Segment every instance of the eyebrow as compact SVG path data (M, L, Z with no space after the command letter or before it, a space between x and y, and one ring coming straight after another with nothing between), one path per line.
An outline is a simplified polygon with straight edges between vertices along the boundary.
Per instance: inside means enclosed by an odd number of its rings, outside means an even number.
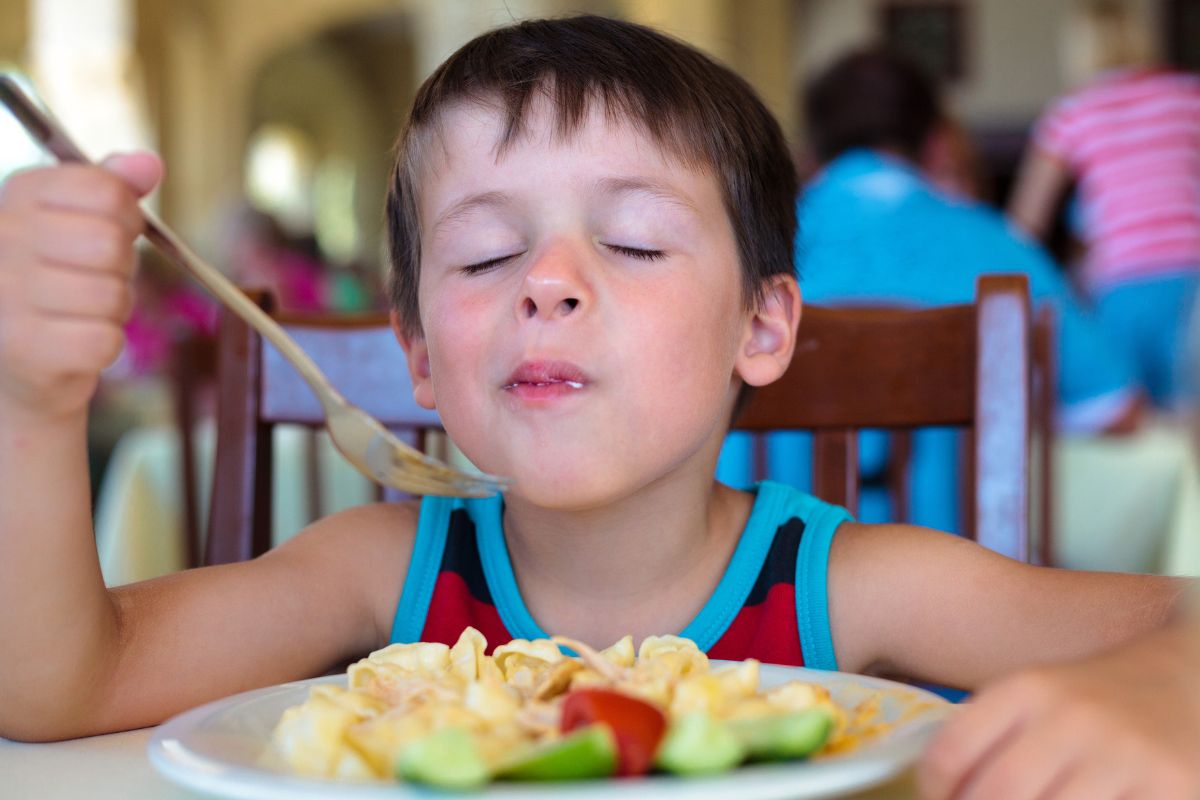
M602 178L595 182L594 187L597 192L609 195L632 194L644 194L654 199L664 201L676 206L693 215L700 216L699 210L690 199L667 184L647 178L625 176ZM454 203L439 216L432 229L435 233L441 228L456 221L480 208L501 208L511 205L512 199L508 194L498 191L489 191L468 196Z
M482 208L500 208L511 204L511 198L507 194L497 191L489 191L468 196L454 203L439 216L432 229L433 233L442 227L458 220L475 210Z
M688 197L668 184L642 177L610 177L598 180L595 185L596 190L604 194L614 195L623 194L644 194L654 199L663 201L679 207L685 211L696 216L700 216L699 210Z

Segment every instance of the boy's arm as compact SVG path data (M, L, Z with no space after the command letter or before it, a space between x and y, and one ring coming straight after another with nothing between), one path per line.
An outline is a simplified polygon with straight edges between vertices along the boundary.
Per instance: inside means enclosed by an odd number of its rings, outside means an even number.
M846 524L835 535L830 556L829 600L831 628L840 668L849 671L876 670L970 690L1021 667L1071 660L1087 656L1164 625L1188 583L1180 580L1155 576L1059 570L1020 564L958 537L914 526Z
M91 541L62 542L63 568L44 575L45 561L25 559L27 577L16 580L6 567L0 579L0 603L19 598L26 613L8 616L0 626L6 645L0 668L0 736L32 740L60 739L151 725L192 706L246 689L315 676L386 644L411 551L417 511L412 506L374 505L349 510L320 521L278 548L253 561L187 571L106 591L100 582L96 549ZM89 581L87 587L68 585L70 573Z
M108 592L103 583L92 528L86 454L87 405L101 371L120 351L132 296L133 243L143 224L135 199L155 185L160 167L151 155L112 160L109 169L75 166L35 170L12 177L0 187L0 610L0 736L33 739L63 738L150 724L193 704L256 685L308 676L383 642L411 550L413 513L397 507L369 507L317 524L313 530L256 562L195 571Z

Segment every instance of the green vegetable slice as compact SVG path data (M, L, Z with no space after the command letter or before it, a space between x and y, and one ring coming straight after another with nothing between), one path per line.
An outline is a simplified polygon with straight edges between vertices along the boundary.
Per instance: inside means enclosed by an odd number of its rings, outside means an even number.
M746 750L748 757L752 760L783 760L804 758L812 754L825 744L833 730L834 720L829 711L823 708L815 708L804 711L763 718L734 720L727 723L730 730Z
M659 768L678 775L695 775L719 773L733 768L745 758L746 752L742 744L728 727L703 711L682 716L672 723L657 753L656 764Z
M606 724L594 724L579 729L561 738L535 746L523 751L497 769L498 776L506 779L538 781L572 780L605 777L615 774L617 763L617 748L613 733Z
M419 739L404 749L396 765L396 776L400 779L453 790L465 790L478 788L487 783L490 777L489 771L470 734L459 728L446 728Z

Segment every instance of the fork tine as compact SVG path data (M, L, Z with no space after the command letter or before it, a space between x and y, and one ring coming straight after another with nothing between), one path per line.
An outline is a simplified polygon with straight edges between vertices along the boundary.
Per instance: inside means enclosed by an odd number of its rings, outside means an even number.
M481 473L469 473L456 469L402 441L384 428L384 434L378 440L391 447L392 462L402 470L413 471L431 478L453 481L463 480L491 484L507 484L505 479Z
M509 482L502 478L481 473L473 474L457 470L403 442L381 425L375 432L365 454L366 460L378 479L397 488L429 494L468 496L486 496L505 489Z
M489 496L505 488L504 484L488 481L476 480L474 476L464 473L456 473L454 477L442 475L435 477L425 475L418 469L406 469L396 467L378 473L377 478L387 484L403 490L431 495L480 497Z
M506 489L509 482L489 476L473 474L450 470L443 468L430 470L422 464L412 463L406 467L393 463L390 469L380 470L379 478L390 485L410 490L420 489L422 493L429 494L471 496L487 496Z

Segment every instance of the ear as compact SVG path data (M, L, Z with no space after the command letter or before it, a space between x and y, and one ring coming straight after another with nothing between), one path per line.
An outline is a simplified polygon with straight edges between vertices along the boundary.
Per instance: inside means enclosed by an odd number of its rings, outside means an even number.
M790 363L795 346L798 326L801 314L801 294L795 275L775 275L765 289L760 305L748 318L735 363L735 371L747 385L763 386L776 380L785 373Z
M410 335L406 334L397 312L393 310L390 314L390 325L393 332L405 353L415 401L424 408L431 409L435 407L428 347L422 334Z

